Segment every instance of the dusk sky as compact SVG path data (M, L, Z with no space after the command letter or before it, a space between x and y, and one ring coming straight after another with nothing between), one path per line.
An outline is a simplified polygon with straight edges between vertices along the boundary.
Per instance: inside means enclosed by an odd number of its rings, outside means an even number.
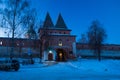
M106 43L116 44L120 44L120 11L120 0L31 0L33 5L33 7L37 8L38 14L40 19L43 20L44 20L45 16L46 16L46 12L49 12L51 16L54 23L55 25L57 18L58 14L61 13L68 28L71 29L72 29L72 33L73 35L77 35L77 39L80 39L82 32L83 34L87 32L88 28L91 24L92 21L97 19L98 20L99 20L101 24L102 24L105 29L108 36L106 40Z
M84 34L88 31L88 27L90 26L92 21L97 19L98 20L99 20L101 24L102 24L105 29L108 36L106 40L106 43L115 44L120 44L120 0L31 0L33 7L35 7L36 8L40 19L43 20L44 20L47 12L49 12L52 19L55 25L59 13L61 13L68 28L72 30L72 34L77 36L77 41L80 38L82 33Z

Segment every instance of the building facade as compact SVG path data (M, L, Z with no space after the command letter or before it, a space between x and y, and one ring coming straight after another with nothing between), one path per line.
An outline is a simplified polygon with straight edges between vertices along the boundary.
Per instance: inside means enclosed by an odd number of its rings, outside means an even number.
M90 48L87 43L77 43L76 41L76 37L75 35L71 35L71 31L66 25L60 13L59 15L56 24L54 25L50 16L48 12L45 19L45 20L42 26L38 29L39 39L28 39L14 38L14 57L21 57L25 56L33 55L33 57L38 57L42 58L43 61L67 61L69 59L73 59L77 57L77 56L86 57L95 57L95 55ZM102 57L119 58L120 60L120 45L110 44L106 44L102 46L102 51L101 55ZM13 46L12 38L0 38L0 57L9 56L11 51L10 51ZM84 42L84 39L83 40Z
M43 26L39 29L39 33L40 37L41 40L43 45L42 48L42 57L44 61L51 60L62 61L66 61L66 60L71 58L75 56L76 52L76 37L75 35L71 35L71 30L67 28L67 27L61 15L62 14L59 14L58 19L56 24L54 25L49 14L50 13L47 13Z

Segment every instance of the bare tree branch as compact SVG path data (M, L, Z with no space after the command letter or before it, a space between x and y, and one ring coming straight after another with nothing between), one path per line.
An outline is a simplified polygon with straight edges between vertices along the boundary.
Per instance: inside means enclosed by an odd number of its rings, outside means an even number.
M104 29L99 22L100 21L93 21L92 25L90 26L88 32L87 31L88 39L88 40L90 48L94 50L94 53L98 55L98 59L100 62L101 58L100 54L101 52L101 48L104 41L107 36L105 30Z

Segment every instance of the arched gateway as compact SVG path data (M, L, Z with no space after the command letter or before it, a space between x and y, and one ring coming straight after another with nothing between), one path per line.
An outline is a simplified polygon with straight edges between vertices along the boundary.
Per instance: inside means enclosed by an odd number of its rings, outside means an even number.
M58 50L54 50L44 51L44 58L43 56L44 61L56 61L61 62L62 61L66 61L66 53L64 49L56 49Z
M66 61L66 53L64 49L57 49L56 52L57 52L56 61Z
M48 60L51 61L53 60L53 55L54 54L50 53L48 55Z
M43 51L42 56L43 60L46 61L59 61L57 62L65 61L71 58L72 58L73 53L76 53L76 47L74 46L75 44L73 43L76 43L76 37L75 35L71 35L71 30L67 28L67 26L64 21L64 20L61 15L62 14L59 14L56 24L54 25L50 16L48 12L45 19L45 20L42 26L40 27L39 31L40 37L42 41L42 45L41 47ZM47 40L48 44L46 45L45 43Z

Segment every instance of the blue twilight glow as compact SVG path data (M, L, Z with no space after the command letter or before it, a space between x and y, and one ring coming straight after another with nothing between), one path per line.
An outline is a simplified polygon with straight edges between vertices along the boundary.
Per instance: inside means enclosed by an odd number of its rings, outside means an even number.
M32 6L36 8L38 12L39 18L42 20L44 20L46 13L47 12L49 12L51 16L54 23L55 25L57 18L58 14L61 13L69 29L72 29L72 34L77 35L77 39L79 39L80 38L82 33L86 33L88 29L88 28L91 24L92 21L97 19L98 20L99 20L102 25L103 23L103 25L107 32L108 37L106 41L106 43L116 44L120 44L120 12L120 0L31 0Z

